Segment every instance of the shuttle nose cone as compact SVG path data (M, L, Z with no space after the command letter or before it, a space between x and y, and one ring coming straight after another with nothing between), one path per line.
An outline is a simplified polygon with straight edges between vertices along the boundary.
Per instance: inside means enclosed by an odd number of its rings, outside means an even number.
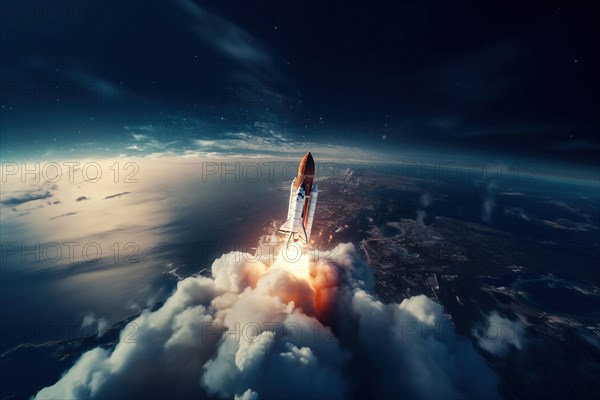
M313 158L311 153L307 152L302 159L300 163L298 171L298 175L310 176L314 176L315 172L315 166Z

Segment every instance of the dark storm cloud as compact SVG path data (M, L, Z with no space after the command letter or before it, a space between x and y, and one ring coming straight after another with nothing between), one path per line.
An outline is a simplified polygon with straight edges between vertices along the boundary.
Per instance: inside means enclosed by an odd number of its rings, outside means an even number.
M44 200L49 198L53 196L52 192L47 191L42 193L26 193L21 195L10 197L1 201L0 200L0 204L7 206L16 206L24 204L32 201L39 200Z

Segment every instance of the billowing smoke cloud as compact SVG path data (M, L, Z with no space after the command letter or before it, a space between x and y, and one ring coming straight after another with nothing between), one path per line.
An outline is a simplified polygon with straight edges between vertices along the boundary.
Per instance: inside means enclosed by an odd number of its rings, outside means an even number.
M136 330L123 329L119 343L113 348L99 347L87 352L53 385L43 389L36 395L37 399L52 398L200 397L248 399L287 398L408 397L412 398L497 397L495 376L467 340L456 335L450 322L443 316L441 306L422 295L408 299L399 304L383 304L371 294L374 282L372 272L358 257L352 244L342 244L326 254L303 256L291 263L281 255L272 263L254 260L252 255L235 252L226 254L212 264L212 277L191 277L180 281L176 290L158 310L144 312L130 324Z
M501 317L498 313L494 311L487 316L484 325L473 330L474 336L478 338L478 345L495 356L502 356L506 354L509 349L513 346L520 350L523 348L524 342L522 337L524 330L523 325L519 319L513 320Z

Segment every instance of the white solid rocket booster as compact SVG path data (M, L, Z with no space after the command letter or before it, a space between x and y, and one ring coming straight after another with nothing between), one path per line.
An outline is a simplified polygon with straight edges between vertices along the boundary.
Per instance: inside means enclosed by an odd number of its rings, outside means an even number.
M314 216L315 214L317 200L318 194L318 186L319 185L315 184L312 189L312 190L309 202L308 213L308 218L306 228L307 238L310 238Z

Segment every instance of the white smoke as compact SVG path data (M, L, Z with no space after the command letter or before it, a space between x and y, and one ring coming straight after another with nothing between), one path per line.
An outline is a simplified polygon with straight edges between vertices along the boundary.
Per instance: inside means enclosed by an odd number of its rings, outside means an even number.
M429 191L425 191L420 197L420 203L423 207L427 207L431 205L433 201L433 199Z
M340 174L344 182L344 186L342 190L346 192L350 191L354 188L358 187L360 183L360 179L356 176L355 171L349 168L348 168Z
M84 336L88 336L91 332L95 333L98 338L102 337L109 327L107 319L101 318L97 318L93 313L89 313L84 316L82 323L81 328L84 333Z
M408 299L399 304L383 304L372 296L373 276L368 266L360 261L352 244L342 244L326 254L304 256L295 262L287 262L280 256L274 263L252 262L250 254L228 253L212 264L212 278L192 277L180 281L176 290L158 310L144 312L129 325L135 327L135 335L124 328L119 342L113 349L99 347L84 353L59 381L37 393L36 399L53 398L209 397L242 399L295 398L399 397L423 398L476 397L497 397L495 376L466 339L457 337L451 324L443 315L441 306L422 295Z
M417 215L415 219L419 224L424 225L425 223L425 218L427 218L427 209L433 202L433 198L431 197L431 193L428 189L427 191L423 193L419 199L419 207L417 210Z
M492 215L495 205L495 196L497 187L494 182L490 182L487 186L485 196L482 205L482 212L481 217L483 221L487 223L491 222Z
M504 356L512 346L521 351L524 345L523 336L523 325L519 319L513 320L501 317L498 313L494 311L487 316L483 325L473 330L473 334L478 340L479 346L495 356Z
M424 225L425 218L427 217L427 213L425 210L419 209L418 211L417 209L416 222L417 222L422 225Z
M419 202L420 207L417 211L416 222L423 225L426 217L427 217L427 213L426 208L430 206L432 204L433 200L433 199L429 191L425 191L420 197Z

